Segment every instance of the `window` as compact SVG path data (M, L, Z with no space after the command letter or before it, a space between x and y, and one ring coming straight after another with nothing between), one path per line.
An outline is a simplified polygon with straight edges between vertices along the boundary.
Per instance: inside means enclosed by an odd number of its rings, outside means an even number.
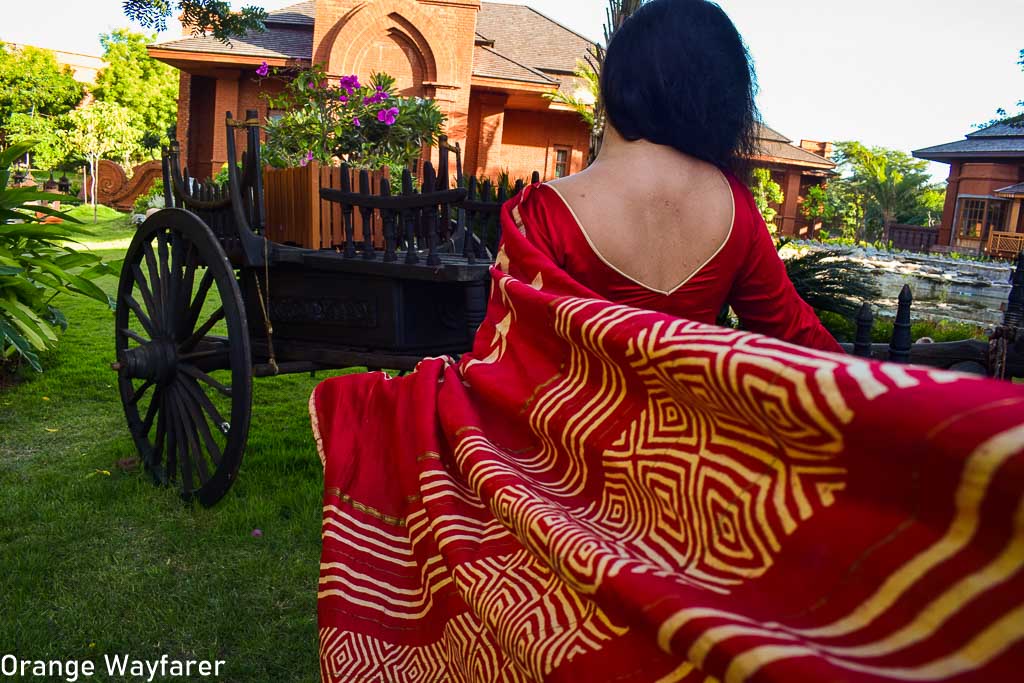
M959 217L957 223L957 233L960 237L968 239L984 239L993 231L1003 231L1006 218L1006 201L980 197L971 198L961 197L960 202Z
M569 173L572 148L568 147L555 147L554 178L566 177Z
M283 117L285 113L285 111L281 109L269 109L267 113L267 121L277 121Z

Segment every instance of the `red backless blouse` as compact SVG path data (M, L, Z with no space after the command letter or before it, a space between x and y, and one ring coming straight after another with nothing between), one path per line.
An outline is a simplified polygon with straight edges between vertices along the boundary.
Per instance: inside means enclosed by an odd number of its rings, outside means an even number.
M734 212L733 225L727 238L718 251L686 280L669 292L658 291L637 282L603 260L590 241L574 212L554 187L544 184L529 185L520 196L518 208L529 240L578 282L610 301L713 325L726 301L739 317L745 329L814 349L842 352L841 348L821 324L811 307L799 297L788 277L771 237L749 191L738 179L725 174L733 193Z

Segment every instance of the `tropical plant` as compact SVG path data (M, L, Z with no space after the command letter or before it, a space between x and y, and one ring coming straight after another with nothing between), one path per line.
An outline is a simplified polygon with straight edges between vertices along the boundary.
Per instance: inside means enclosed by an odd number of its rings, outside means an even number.
M136 147L138 153L146 152L150 154L169 142L168 131L176 122L179 79L178 70L149 56L146 47L156 36L149 36L124 29L117 29L110 33L101 35L100 41L104 49L103 61L108 65L98 72L94 94L97 99L123 106L133 112L136 125L156 138Z
M836 150L835 159L843 176L837 181L849 188L849 199L859 208L860 220L855 236L857 240L875 241L881 236L885 227L893 223L908 221L917 213L928 192L940 189L931 184L926 161L918 160L903 152L879 147L868 147L859 142L840 142L835 144Z
M784 195L780 185L772 180L770 170L762 168L755 168L752 173L752 182L750 188L756 205L771 233L775 235L778 231L778 227L774 222L778 212L772 205L781 205L784 200Z
M819 312L827 311L851 320L855 317L863 301L876 299L881 292L872 278L871 269L848 258L848 252L828 249L806 250L783 260L787 274L801 298ZM784 247L788 240L782 239L780 244Z
M264 21L268 15L264 9L256 6L247 6L235 11L226 0L124 0L123 7L126 16L135 21L145 28L154 29L159 32L167 29L166 19L176 13L182 24L191 28L194 35L211 34L223 42L230 42L230 38L241 36L250 31L265 31Z
M583 97L578 90L572 93L559 89L547 92L543 96L553 102L571 107L592 131L595 124L595 104L600 96L600 85L599 76L590 61L578 60L574 75L583 86Z
M57 341L56 327L66 328L67 321L59 309L51 304L56 294L83 295L111 305L110 298L91 280L101 275L114 273L113 264L103 263L99 256L72 248L66 244L87 231L70 224L78 222L66 214L43 204L64 199L62 195L45 193L31 187L15 188L9 186L13 161L31 150L31 142L19 142L11 145L0 154L0 361L7 361L18 355L38 371L42 370L38 354L53 347ZM40 216L57 216L65 223L42 223Z
M97 101L89 106L78 109L69 114L72 126L68 141L73 152L82 156L88 163L91 180L90 193L96 222L98 164L100 160L112 156L124 161L126 167L130 167L129 160L141 141L142 133L135 120L131 111L119 105L109 102Z
M85 93L84 87L76 81L70 67L60 67L51 51L28 46L14 50L0 42L0 143L7 132L12 116L19 113L34 116L58 116L66 113L79 104Z
M340 158L356 168L372 169L387 166L399 171L420 156L423 146L435 144L446 118L432 99L398 97L394 78L384 73L373 73L369 84L363 85L355 75L345 76L333 83L320 65L298 70L271 70L265 64L256 72L262 76L282 78L287 84L280 95L267 97L269 107L285 111L284 115L267 123L264 157L268 164L278 167L300 166L316 160L327 165Z

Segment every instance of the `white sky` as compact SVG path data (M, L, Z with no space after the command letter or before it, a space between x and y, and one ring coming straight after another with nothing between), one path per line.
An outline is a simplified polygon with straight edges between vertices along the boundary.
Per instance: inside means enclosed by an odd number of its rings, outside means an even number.
M974 124L990 120L999 106L1015 112L1017 100L1024 99L1024 73L1016 63L1024 42L1024 0L769 0L719 0L748 43L756 64L761 90L758 101L766 122L791 139L856 140L906 151L960 139ZM0 0L0 40L99 55L98 34L128 24L122 13L120 0L50 0L43 4L26 0ZM605 0L525 0L516 4L528 4L590 38L601 38ZM291 4L296 0L249 0L271 10ZM944 179L949 167L933 163L935 179Z

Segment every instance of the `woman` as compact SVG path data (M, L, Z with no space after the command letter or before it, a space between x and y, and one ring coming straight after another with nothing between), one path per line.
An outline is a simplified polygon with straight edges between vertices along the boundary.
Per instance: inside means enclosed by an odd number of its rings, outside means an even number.
M812 348L840 352L840 348L793 289L751 194L741 182L753 144L757 114L754 102L754 77L748 54L733 24L717 5L697 0L661 0L645 4L616 34L609 47L602 71L602 90L609 120L598 159L585 171L531 189L516 199L528 239L576 280L611 301L711 324L727 302L739 316L744 328Z
M752 116L749 69L739 39L724 13L704 0L653 0L623 27L610 46L604 79L612 124L599 162L581 176L530 188L502 208L503 241L494 266L490 305L471 352L461 359L426 359L407 377L365 372L327 380L314 391L310 412L325 472L322 562L318 596L321 672L329 683L747 681L1016 680L1024 663L1024 543L1023 388L907 366L886 366L841 354L794 292L736 172ZM727 300L750 327L820 349L808 349L754 333L708 326Z

